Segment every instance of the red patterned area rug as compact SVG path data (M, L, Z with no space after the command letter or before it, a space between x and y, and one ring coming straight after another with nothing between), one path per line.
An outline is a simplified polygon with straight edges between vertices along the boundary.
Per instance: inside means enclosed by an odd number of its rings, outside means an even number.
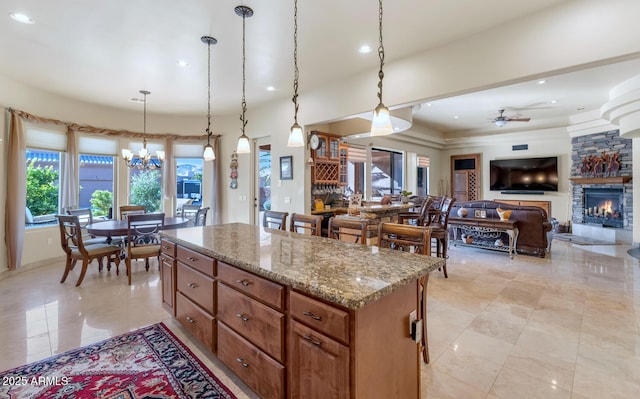
M170 330L161 323L160 323L61 354L33 363L0 373L0 398L21 399L72 399L98 398L103 399L236 398Z

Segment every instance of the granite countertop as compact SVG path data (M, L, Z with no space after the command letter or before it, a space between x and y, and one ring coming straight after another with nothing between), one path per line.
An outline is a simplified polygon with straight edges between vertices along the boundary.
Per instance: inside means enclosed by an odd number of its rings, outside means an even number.
M269 229L247 224L234 223L228 224L161 231L161 237L240 268L344 307L355 310L382 297L444 265L443 259L358 244L353 244L331 239Z

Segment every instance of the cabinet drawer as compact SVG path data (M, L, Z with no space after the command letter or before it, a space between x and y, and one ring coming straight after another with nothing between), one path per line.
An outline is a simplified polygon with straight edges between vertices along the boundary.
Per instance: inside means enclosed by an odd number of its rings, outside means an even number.
M185 264L198 270L211 277L215 276L215 260L207 256L188 249L181 246L178 246L176 251L177 255L177 259Z
M162 240L161 243L161 252L173 258L175 258L176 254L176 247L175 243L166 240Z
M291 316L317 330L342 341L348 344L349 340L349 313L293 291L289 295L289 311Z
M215 280L184 264L177 262L177 290L186 296L209 313L214 314L215 312L214 302L215 294Z
M284 366L272 359L263 352L229 328L223 322L218 321L217 326L218 351L217 356L224 363L249 386L263 398L268 399L280 399L285 397L284 386Z
M278 309L283 310L284 299L284 287L278 284L258 276L222 262L218 261L217 269L217 274L218 280L225 282L230 286L259 300Z
M217 317L245 338L280 362L284 360L284 324L285 318L283 314L221 283L218 286L218 308Z
M215 341L215 320L213 316L205 312L183 295L179 291L176 295L176 319L193 335L209 349L215 353L215 349L214 345Z

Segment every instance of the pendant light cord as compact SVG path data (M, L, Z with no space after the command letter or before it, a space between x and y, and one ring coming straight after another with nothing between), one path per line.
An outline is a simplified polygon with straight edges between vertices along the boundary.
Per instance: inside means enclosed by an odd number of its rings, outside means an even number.
M146 91L142 91L143 96L144 94L143 105L143 148L147 149L146 148L147 143L146 140L146 97L148 93Z
M211 127L211 42L209 39L208 44L208 109L207 118L208 122L206 131L207 133L207 145L210 145L210 138L212 134L210 127Z
M242 94L243 92L242 99L242 113L240 117L242 123L242 127L241 129L243 137L245 134L245 128L248 121L245 117L246 110L247 108L245 94L245 87L246 83L245 76L245 65L246 61L245 48L245 30L246 12L243 12L242 16L243 18L242 44Z
M379 0L379 42L378 53L380 61L380 68L378 73L379 79L378 87L379 91L377 95L378 96L380 105L382 105L382 98L383 82L384 74L383 70L384 60L383 32L383 11L382 0Z
M293 85L294 93L292 100L294 104L294 124L298 124L297 117L298 113L299 105L297 101L298 97L299 73L297 57L297 33L298 29L297 18L297 0L294 0L294 63L294 81Z

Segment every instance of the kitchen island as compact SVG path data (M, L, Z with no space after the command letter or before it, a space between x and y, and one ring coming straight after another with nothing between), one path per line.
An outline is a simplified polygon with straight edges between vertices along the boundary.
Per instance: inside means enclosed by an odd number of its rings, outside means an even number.
M420 398L420 347L410 335L410 314L418 309L419 279L444 264L441 259L383 249L244 224L229 224L162 231L162 264L163 302L179 322L263 398Z

